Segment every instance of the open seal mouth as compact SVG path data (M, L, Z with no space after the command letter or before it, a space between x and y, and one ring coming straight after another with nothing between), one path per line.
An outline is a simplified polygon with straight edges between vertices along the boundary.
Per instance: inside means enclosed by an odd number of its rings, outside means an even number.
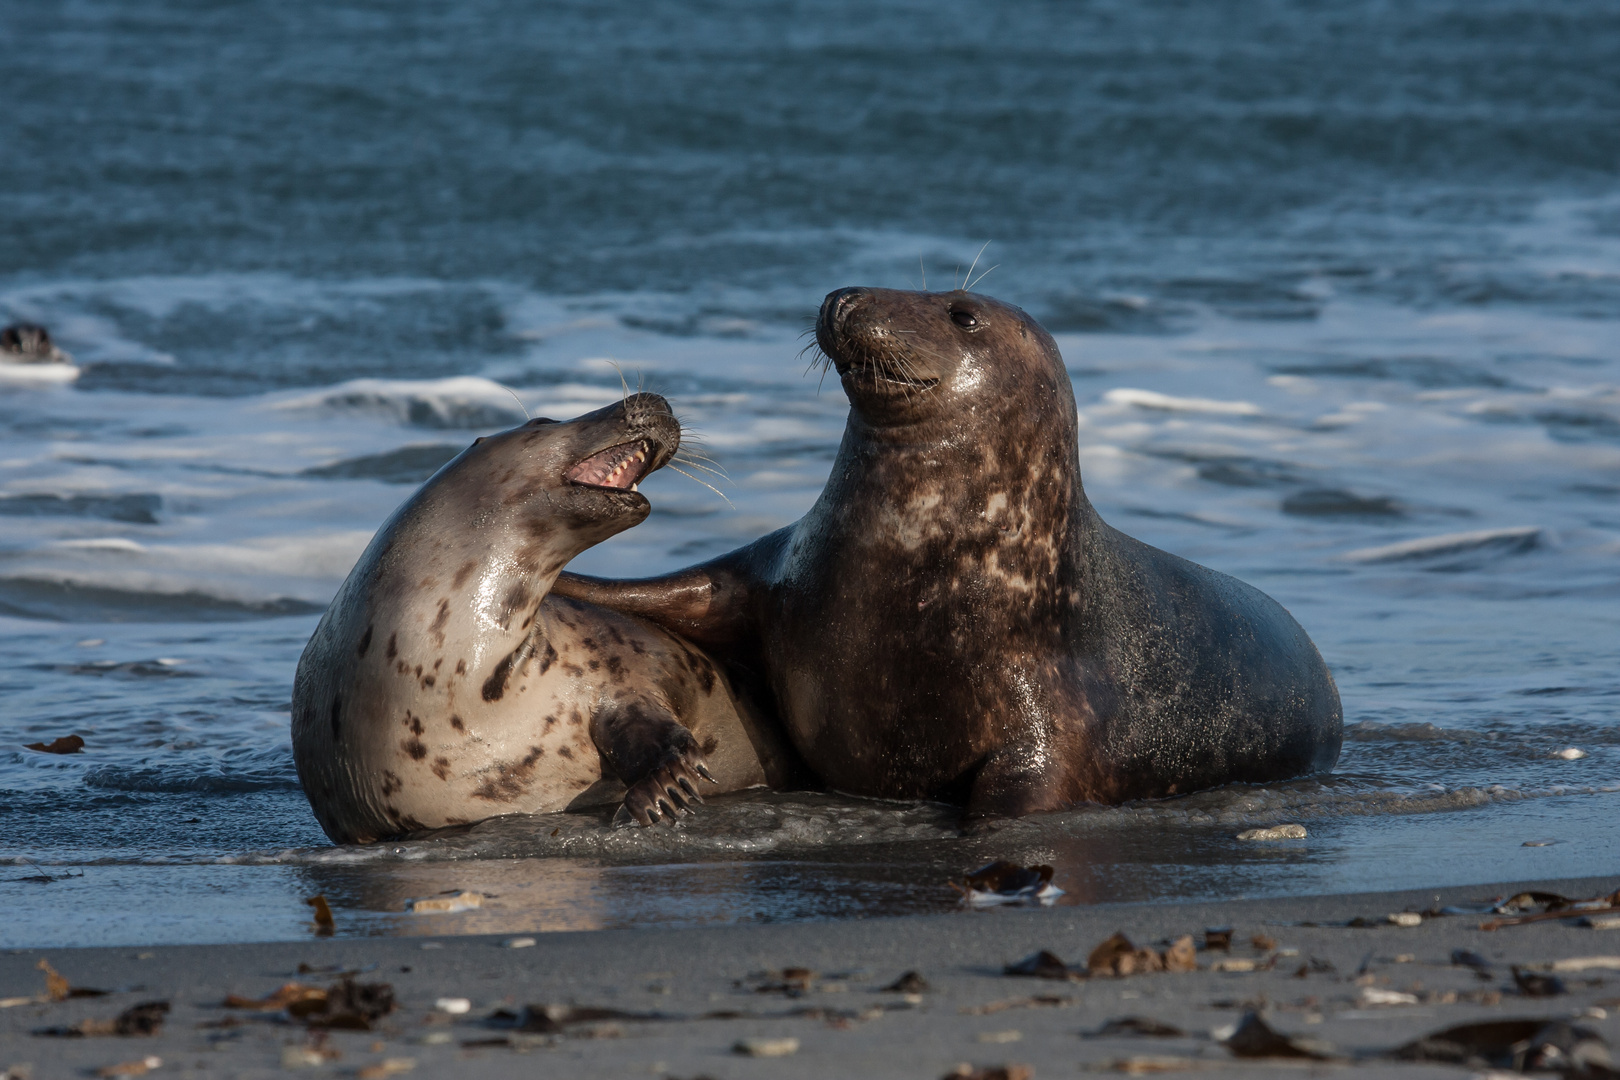
M571 482L582 486L613 490L637 490L637 484L650 471L649 464L654 455L653 450L647 442L639 440L613 446L585 458L568 469L564 476Z

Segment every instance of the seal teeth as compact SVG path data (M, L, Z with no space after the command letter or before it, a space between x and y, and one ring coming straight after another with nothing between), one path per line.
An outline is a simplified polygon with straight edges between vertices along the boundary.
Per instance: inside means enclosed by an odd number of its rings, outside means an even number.
M636 490L636 485L643 476L651 450L644 441L616 445L584 459L569 469L566 475L570 481L587 486L623 490Z

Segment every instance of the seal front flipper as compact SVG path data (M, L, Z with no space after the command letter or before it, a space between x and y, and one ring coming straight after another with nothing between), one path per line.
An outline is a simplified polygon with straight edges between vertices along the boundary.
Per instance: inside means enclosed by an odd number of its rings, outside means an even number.
M691 812L692 805L703 802L697 787L704 782L714 783L695 735L675 720L667 708L647 698L608 700L592 719L591 734L606 770L611 770L627 788L621 808L643 825L674 821L679 814Z
M1039 745L1004 745L991 752L975 776L968 802L965 822L971 830L979 824L991 820L1020 817L1035 813L1064 809L1086 800L1087 794L1072 774L1073 762L1050 752L1042 753Z
M791 526L765 536L748 545L713 560L659 577L625 580L604 579L566 572L560 574L551 588L552 595L565 596L646 619L703 646L726 646L749 640L754 632L761 582L768 579L792 535Z

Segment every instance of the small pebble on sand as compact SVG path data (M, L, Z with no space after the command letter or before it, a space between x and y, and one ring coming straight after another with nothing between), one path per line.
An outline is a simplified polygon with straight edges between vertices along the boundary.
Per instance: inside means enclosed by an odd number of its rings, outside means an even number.
M1016 1030L993 1031L981 1032L977 1035L977 1042L993 1044L1002 1044L1020 1041L1022 1037L1021 1031Z
M531 937L514 937L503 942L503 947L514 949L533 947L536 943L535 939Z
M1398 912L1389 914L1387 918L1388 922L1396 926L1409 928L1420 926L1423 920L1421 914L1414 912Z
M462 997L441 997L435 1001L435 1010L453 1015L460 1015L468 1013L471 1007L470 1000Z
M1237 835L1237 839L1241 841L1271 841L1280 840L1303 839L1307 837L1307 831L1304 826L1297 824L1285 824L1272 827L1249 829Z

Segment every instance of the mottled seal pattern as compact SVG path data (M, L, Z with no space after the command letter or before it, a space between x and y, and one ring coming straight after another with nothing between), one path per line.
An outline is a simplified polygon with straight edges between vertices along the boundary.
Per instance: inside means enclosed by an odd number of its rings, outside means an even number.
M334 842L363 842L511 813L552 811L622 798L625 810L644 823L671 818L694 802L700 777L711 777L721 792L765 783L775 745L704 651L643 620L547 593L559 570L577 553L643 520L651 509L635 483L668 461L679 443L679 426L661 397L641 394L564 424L542 418L478 441L434 475L381 528L339 591L302 655L294 684L292 734L296 767L318 821Z
M736 664L762 670L789 736L810 767L834 789L871 796L944 799L967 804L971 816L997 816L1182 793L1236 781L1265 782L1331 769L1339 752L1343 720L1334 681L1308 636L1280 605L1251 586L1138 542L1103 523L1083 492L1077 461L1077 410L1065 365L1051 336L1021 309L969 292L923 293L855 288L829 294L820 312L816 339L841 379L853 407L826 488L806 517L735 552L665 578L617 582L563 575L555 590L657 620Z

